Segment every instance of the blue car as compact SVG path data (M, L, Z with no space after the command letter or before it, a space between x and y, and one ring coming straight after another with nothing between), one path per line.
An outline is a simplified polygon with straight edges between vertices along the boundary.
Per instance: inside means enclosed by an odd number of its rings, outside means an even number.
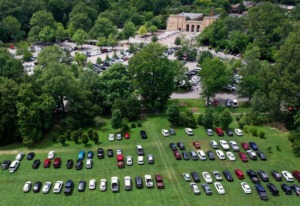
M256 143L252 142L249 142L249 146L255 151L258 151L258 147Z
M84 151L80 151L78 155L78 159L81 160L83 160L85 157L85 152Z
M93 159L93 151L88 151L87 155L87 159Z

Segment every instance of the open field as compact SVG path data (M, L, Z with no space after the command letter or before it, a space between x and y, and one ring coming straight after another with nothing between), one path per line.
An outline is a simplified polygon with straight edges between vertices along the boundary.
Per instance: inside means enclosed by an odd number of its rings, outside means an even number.
M42 161L46 158L49 150L56 150L56 157L61 157L63 162L60 169L49 168L45 170L41 165L39 169L32 170L32 161L26 160L26 156L21 162L20 168L13 175L7 171L1 171L0 178L0 188L1 204L6 206L15 205L92 205L138 205L182 205L186 206L193 205L240 205L273 205L298 205L299 196L285 196L280 188L280 196L274 197L268 192L269 200L265 202L261 201L252 186L252 195L245 195L241 189L240 182L233 173L234 169L238 168L244 171L251 169L255 170L262 169L269 173L273 168L279 171L286 170L291 171L299 168L299 159L294 157L286 133L282 133L275 129L266 127L266 139L260 139L249 135L229 137L225 135L222 139L229 140L234 140L239 143L243 141L255 141L268 158L266 162L260 160L243 163L236 154L237 161L231 162L227 159L222 161L217 158L213 161L208 160L204 161L188 161L182 160L176 161L169 147L169 143L181 141L186 145L186 151L193 149L191 141L200 141L203 151L212 150L209 144L210 139L221 140L220 136L208 137L201 126L194 130L195 135L191 137L187 136L183 128L176 128L177 136L163 137L161 133L161 128L169 128L169 124L163 115L145 118L142 129L147 130L148 140L142 140L139 134L140 128L131 129L131 139L111 142L108 141L108 134L113 132L108 123L99 131L101 143L96 146L92 141L86 146L68 141L65 147L58 143L53 143L49 137L33 147L28 149L18 144L0 148L0 160L8 159L13 160L19 151L27 152L36 151L36 157ZM222 171L226 169L230 170L234 177L234 182L230 183L223 179L222 183L226 191L225 195L219 195L212 184L213 195L208 197L200 187L201 194L197 196L193 194L187 182L181 177L182 173L196 171L200 174L204 171L210 172L214 170ZM67 170L65 166L66 160L70 158L76 161L79 150L92 151L96 154L97 147L103 147L105 151L109 148L122 148L124 156L133 155L134 165L121 169L117 169L116 158L110 158L98 159L94 157L94 163L93 168L89 170L84 168L78 171L74 169ZM51 190L50 194L35 193L31 192L26 194L22 190L24 183L29 180L33 182L40 181L45 182L50 180L53 184L58 180L66 181L71 178L75 184L73 195L55 194ZM144 188L139 190L134 187L132 191L125 191L123 177L129 175L133 179L136 175L143 176L150 173L153 178L156 173L164 176L165 189L161 190ZM120 181L120 192L113 194L108 183L109 190L105 192L99 192L99 179L106 178L110 184L111 176L118 176ZM135 149L136 144L143 144L145 155L153 153L155 160L155 165L137 165L137 155ZM85 192L79 193L77 189L79 180L84 180L88 181L93 178L97 180L97 190L91 191L87 188ZM276 183L271 175L269 180L279 187L280 183ZM253 186L248 177L244 180ZM201 183L205 182L202 175L200 175ZM271 146L271 153L266 149ZM266 187L266 182L261 184Z

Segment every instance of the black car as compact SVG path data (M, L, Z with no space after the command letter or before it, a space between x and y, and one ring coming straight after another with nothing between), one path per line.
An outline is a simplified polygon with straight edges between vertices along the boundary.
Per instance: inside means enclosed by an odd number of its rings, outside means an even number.
M66 165L67 169L71 169L73 166L74 165L74 161L72 159L68 159Z
M257 151L258 151L258 147L256 143L254 142L249 142L249 145L252 150Z
M224 170L223 173L224 177L228 180L226 181L232 182L233 181L233 177L229 171L228 170Z
M83 166L83 161L80 159L78 159L76 163L76 167L75 165L76 170L81 170Z
M261 184L257 183L255 185L256 192L257 191L259 196L261 200L268 200L268 197L265 189Z
M267 160L267 159L266 155L262 152L261 151L257 151L256 153L258 157L262 160Z
M140 134L142 138L143 139L147 139L147 136L146 131L142 130L141 129Z
M85 190L86 186L86 181L82 180L79 182L78 189L79 190L77 191L82 192Z
M257 172L255 172L252 170L247 170L247 174L253 183L259 183L260 181L256 173Z
M74 187L74 184L72 180L68 180L65 185L64 194L67 195L71 195Z
M1 165L2 169L4 170L8 169L11 163L11 161L9 160L4 160Z
M273 196L278 196L279 195L279 191L273 183L268 183L267 186L268 187L270 191Z
M292 195L292 189L290 188L291 187L286 184L282 184L281 187L283 191L284 191L286 195Z
M33 191L34 193L38 193L40 190L42 186L42 183L39 181L38 181L34 184Z
M136 188L139 189L143 188L143 181L141 177L140 176L136 176L135 178Z
M113 157L114 155L114 153L112 149L108 149L107 152L108 157Z
M264 182L268 182L269 181L269 177L268 177L267 173L262 170L258 170L257 175L258 173L258 175L262 180Z
M282 181L282 176L278 171L274 170L270 172L272 173L271 174L275 179L277 181Z
M215 160L215 157L212 151L207 151L207 153L208 159L213 160Z
M172 135L176 135L175 129L171 128L170 129L169 133Z
M203 189L207 195L212 195L212 191L210 187L207 183L205 183L201 184L201 185Z
M233 136L233 131L228 129L227 131L226 129L226 132L228 136Z
M34 169L38 169L40 165L41 161L39 159L35 159L37 160L34 160L32 167Z
M191 172L191 175L194 180L194 182L198 183L199 181L200 183L200 178L198 173L194 171L195 172Z
M177 147L176 147L175 143L169 143L169 145L172 151L177 151Z
M188 153L189 152L184 152L186 151L182 152L183 159L185 160L189 160L190 159Z
M34 158L35 154L34 152L30 152L29 154L28 152L27 159L28 160L32 160Z
M104 152L103 148L99 148L98 147L97 152L98 159L100 159L104 158Z
M183 143L181 142L177 142L177 146L178 146L180 150L185 150L185 147Z
M290 186L293 191L294 191L297 196L300 196L300 186L296 185L297 184L293 184Z

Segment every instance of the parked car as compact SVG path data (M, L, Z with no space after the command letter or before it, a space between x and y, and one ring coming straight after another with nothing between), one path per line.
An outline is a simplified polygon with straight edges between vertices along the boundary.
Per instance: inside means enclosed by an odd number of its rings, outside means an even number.
M91 169L93 165L93 163L92 159L87 159L86 163L86 167L87 169Z
M16 160L21 161L25 155L23 152L21 152L17 154L16 159Z
M234 154L230 151L229 151L227 152L226 153L226 154L229 160L231 161L235 161L236 159Z
M215 130L218 136L224 136L224 133L222 129L220 128L216 128Z
M46 194L50 192L52 184L51 182L45 182L45 183L42 189L42 193Z
M83 166L83 161L80 159L78 159L75 166L76 170L81 170Z
M258 147L256 143L254 142L249 142L249 145L252 150L257 151L258 151Z
M285 181L292 182L294 181L294 179L291 173L287 171L282 171L282 173L283 177L287 180Z
M234 129L235 132L237 136L243 136L243 132L239 129Z
M293 184L290 186L291 188L299 198L300 196L300 186Z
M118 192L119 190L119 184L118 177L112 177L111 180L111 186L112 192Z
M250 150L250 147L248 143L242 142L241 145L244 150Z
M266 172L265 172L262 170L258 170L257 173L259 177L260 177L263 182L268 182L269 181L269 177Z
M262 152L261 151L257 151L256 153L258 157L262 160L267 160L267 159L266 155Z
M221 160L225 160L226 159L223 151L221 150L216 150L216 153L219 159Z
M114 141L115 137L114 139L114 134L109 134L109 141Z
M284 191L286 195L292 195L292 189L286 184L281 184L281 187L283 191Z
M267 186L268 187L270 191L273 196L278 196L279 195L279 191L273 183L268 183Z
M138 156L138 165L143 165L144 163L144 157L142 156Z
M183 176L186 182L190 182L191 181L191 177L190 177L189 173L183 173Z
M164 188L164 184L163 179L161 175L155 175L156 184L158 189L163 189Z
M232 182L234 180L232 175L231 174L228 170L224 170L223 173L224 176L227 181Z
M33 170L34 169L38 169L40 165L41 161L38 159L34 160L34 161L32 165Z
M185 150L185 147L183 143L181 142L177 142L177 146L178 146L180 150Z
M67 169L69 169L73 168L74 162L72 159L68 159L66 165Z
M128 191L132 189L131 181L131 177L129 176L125 176L124 179L124 189Z
M299 183L300 181L300 171L295 170L291 172L293 173L292 174Z
M207 159L205 154L203 150L198 150L196 151L198 155L200 160L206 160Z
M122 150L119 148L116 149L116 154L118 155L122 155Z
M207 172L203 172L202 175L205 180L206 183L212 183L212 179L211 175Z
M107 180L105 179L101 179L100 182L100 191L106 191L107 189Z
M200 193L200 191L196 183L190 183L190 186L192 190L195 195L199 195Z
M252 191L251 188L248 183L244 182L242 182L241 185L243 190L245 194L251 194Z
M56 193L57 194L61 192L63 186L63 182L61 181L56 181L56 182L53 189L53 193Z
M44 168L49 168L51 164L51 160L49 159L45 159L44 162Z
M223 186L220 182L215 182L214 184L216 189L219 194L225 194L225 190Z
M173 153L176 160L181 160L182 158L181 154L179 153L181 152L175 151Z
M128 166L132 166L133 164L132 156L127 156L126 158L126 162Z
M67 195L71 195L73 191L74 186L74 182L72 180L68 180L65 185L64 194Z
M94 190L96 187L96 180L95 179L91 179L89 182L89 188L90 190Z
M247 174L253 183L259 183L260 181L257 175L257 173L252 170L247 170Z
M282 176L278 171L274 170L270 172L272 173L271 174L275 179L277 181L282 181Z
M28 152L27 159L28 160L32 160L34 158L35 154L34 152L30 152L29 154Z
M126 139L130 139L130 133L129 132L125 132L124 135L125 140Z
M86 185L86 181L82 180L80 180L78 186L78 191L81 192L85 191Z
M244 173L241 171L243 170L237 169L235 170L234 171L236 175L237 175L238 179L243 180L244 178Z
M142 145L136 145L136 149L138 157L139 156L143 156L144 155L144 151Z
M257 191L259 196L261 200L268 200L268 197L265 189L261 184L257 183L255 185L256 192Z
M141 129L140 134L142 139L147 139L147 136L146 131L142 130Z
M108 157L113 157L114 155L114 153L112 149L108 149L107 152Z
M198 157L196 152L192 150L190 151L190 155L192 159L193 160L198 160Z
M208 159L213 160L215 160L215 157L212 151L207 151L207 153Z
M220 140L219 142L220 144L224 151L225 150L229 150L230 149L228 143L224 140Z
M233 134L232 130L228 129L227 128L226 132L228 136L233 136Z
M154 158L152 154L148 154L147 157L148 164L154 164Z
M84 151L80 151L78 155L78 159L83 160L85 157L85 152Z
M252 160L257 160L257 156L255 152L252 150L247 150L247 153Z
M225 106L227 107L231 107L232 105L232 100L230 99L226 99L225 102Z
M210 142L210 146L211 145L213 149L218 149L218 145L216 141L215 140L211 140Z
M169 147L170 147L172 151L177 151L177 147L176 147L175 143L169 143Z
M103 148L99 148L98 147L97 152L98 159L100 159L104 158L104 152Z
M88 151L87 155L87 159L93 159L94 154L93 151Z
M234 152L239 152L239 148L238 144L234 141L229 141L229 143Z
M61 166L61 158L55 158L54 160L53 167L56 168L60 168Z
M151 175L145 175L144 178L146 187L148 188L152 188L153 187L153 183Z
M237 108L238 106L238 100L234 99L232 102L232 107Z
M200 182L200 178L198 173L194 171L195 172L191 172L191 175L195 183L196 181L196 183Z
M2 169L4 170L8 169L11 163L11 161L9 160L4 160L1 165Z
M245 153L241 152L238 153L240 158L243 162L248 162L248 159Z
M122 140L122 135L119 133L117 133L116 138L118 140Z
M214 134L213 135L213 130L209 128L210 129L206 129L206 132L208 136L213 136Z
M30 192L32 184L30 181L28 181L24 184L23 188L23 192L25 193Z
M48 155L48 159L53 159L55 155L55 151L49 151Z
M175 129L171 128L170 129L169 133L172 135L176 135L176 133Z
M188 153L189 152L184 151L183 153L182 151L182 156L184 160L189 160L190 159Z
M163 136L166 137L170 136L170 134L168 130L166 129L162 129L161 131Z
M194 135L193 130L190 128L185 128L186 133L190 136Z
M214 171L212 172L215 177L217 181L222 181L223 179L221 173L218 171Z
M143 184L142 177L138 176L135 177L136 188L139 189L143 188Z
M203 189L207 195L212 195L212 191L210 187L207 183L202 183L201 185Z
M196 149L200 149L201 147L200 143L198 142L192 142L192 143L195 148Z

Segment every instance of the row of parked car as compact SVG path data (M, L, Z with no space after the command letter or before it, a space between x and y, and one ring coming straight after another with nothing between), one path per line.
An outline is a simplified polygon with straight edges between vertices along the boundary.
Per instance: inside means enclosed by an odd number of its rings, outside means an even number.
M193 129L191 128L185 128L185 133L186 131L187 135L192 136L194 135ZM215 131L216 132L218 136L224 136L224 131L220 128L216 128ZM208 136L214 136L214 133L212 129L208 128L207 130L206 128L206 132ZM243 132L239 129L234 129L235 134L238 136L243 136ZM234 136L234 134L232 130L228 129L227 128L226 133L229 136ZM162 132L165 137L166 135Z
M23 192L27 193L30 192L33 186L33 193L39 193L42 189L42 193L47 194L51 191L52 183L47 181L42 187L42 181L37 181L33 185L31 181L26 181L23 187ZM67 180L65 184L61 181L56 181L53 188L53 193L61 193L64 186L64 195L71 195L74 189L75 185L73 180ZM154 188L154 183L151 175L148 174L144 176L144 183L141 176L135 176L135 184L137 189L142 189L144 184L147 188ZM111 177L111 188L112 192L119 192L120 188L120 185L118 177ZM128 191L132 190L133 186L132 185L132 180L130 176L124 176L124 190ZM156 185L158 189L164 189L164 183L163 179L161 175L155 175ZM107 191L108 186L108 181L105 179L101 179L99 187L100 191ZM85 180L81 180L78 184L78 191L81 192L85 191L87 184ZM88 187L91 190L95 190L97 186L97 181L94 179L90 179Z

